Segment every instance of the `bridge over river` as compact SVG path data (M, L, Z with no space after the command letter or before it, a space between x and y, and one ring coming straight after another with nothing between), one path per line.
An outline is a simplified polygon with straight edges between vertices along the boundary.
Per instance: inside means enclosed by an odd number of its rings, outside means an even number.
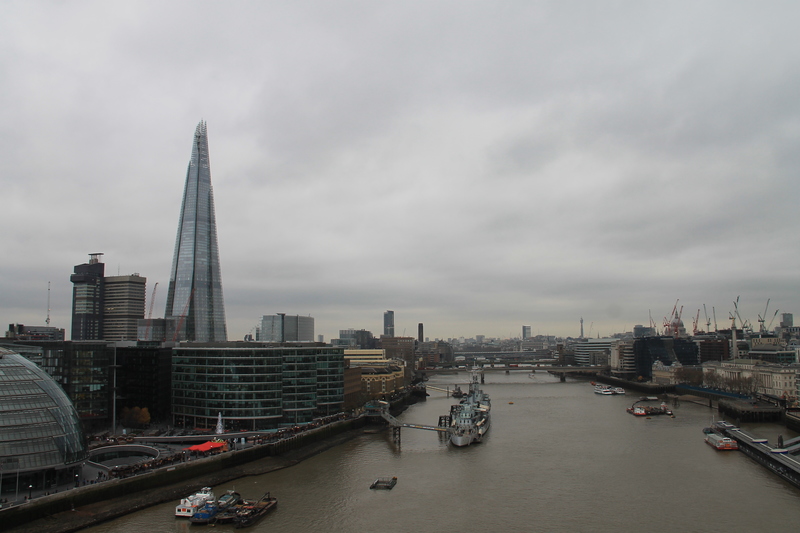
M469 368L465 367L439 366L424 369L422 372L427 374L446 373L451 373L459 371L467 371L474 370L482 373L489 372L527 373L544 372L548 372L560 376L564 380L567 374L588 375L586 376L601 374L609 371L610 367L606 365L573 366L569 365L556 365L538 362L521 363L501 364L492 363L482 365L478 361L477 364Z

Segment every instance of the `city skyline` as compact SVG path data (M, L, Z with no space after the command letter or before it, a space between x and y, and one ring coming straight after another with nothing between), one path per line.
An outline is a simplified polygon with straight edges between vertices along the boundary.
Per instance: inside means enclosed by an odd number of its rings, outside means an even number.
M395 334L414 337L421 322L428 338L517 337L525 324L532 333L578 337L583 316L587 336L605 336L654 321L659 326L679 299L686 328L703 305L723 329L738 296L740 315L755 324L759 314L798 311L800 250L795 236L800 108L794 96L800 73L792 23L800 6L778 2L767 7L737 2L601 5L511 1L502 7L468 3L243 4L239 9L213 4L118 5L84 0L75 4L3 3L0 7L0 90L4 96L0 166L4 190L0 299L4 322L70 328L71 286L66 272L96 249L105 252L106 276L138 272L147 279L147 307L157 281L156 313L165 308L177 205L185 163L187 128L203 117L213 128L215 198L229 340L242 339L266 315L282 312L315 317L315 331L329 340L348 327L381 333L383 311L395 310Z

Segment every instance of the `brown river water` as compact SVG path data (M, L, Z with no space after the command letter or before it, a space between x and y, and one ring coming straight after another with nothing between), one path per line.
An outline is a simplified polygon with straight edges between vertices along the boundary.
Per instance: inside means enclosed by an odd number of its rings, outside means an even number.
M546 374L487 372L484 389L492 398L492 427L484 442L462 448L451 447L437 432L403 428L400 446L393 443L390 431L363 435L290 468L260 476L243 478L215 488L218 495L231 488L252 499L269 491L280 500L277 510L249 529L255 532L476 532L513 531L548 532L778 532L796 530L800 521L800 491L739 452L717 452L703 442L702 428L710 423L714 414L708 407L683 401L674 408L676 417L657 416L649 419L632 416L625 411L641 394L631 391L625 396L598 396L586 381L560 381ZM90 528L86 532L186 532L203 528L174 517L175 500ZM404 422L434 426L455 400L431 389L429 399L410 407L399 418ZM772 441L797 435L776 424L743 425L749 432ZM468 374L432 376L429 385L467 388ZM393 490L379 491L368 489L373 479L396 475L399 481ZM234 531L233 526L217 525L212 530Z

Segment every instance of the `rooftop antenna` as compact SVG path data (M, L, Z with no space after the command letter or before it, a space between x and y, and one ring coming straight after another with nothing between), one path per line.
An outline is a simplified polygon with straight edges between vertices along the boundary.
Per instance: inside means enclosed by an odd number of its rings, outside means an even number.
M50 287L51 283L52 282L48 281L48 288L47 309L47 313L46 324L49 328L50 322L50 310L51 312L50 305Z

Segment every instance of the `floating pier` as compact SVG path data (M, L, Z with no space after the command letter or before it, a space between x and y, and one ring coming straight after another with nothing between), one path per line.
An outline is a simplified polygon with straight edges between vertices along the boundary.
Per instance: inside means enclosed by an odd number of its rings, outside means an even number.
M790 452L800 451L800 438L792 439L784 443L782 437L779 441L779 447L773 447L769 444L767 439L757 438L732 425L727 425L721 429L724 435L729 437L736 441L740 450L754 460L758 462L796 487L800 488L800 460Z

